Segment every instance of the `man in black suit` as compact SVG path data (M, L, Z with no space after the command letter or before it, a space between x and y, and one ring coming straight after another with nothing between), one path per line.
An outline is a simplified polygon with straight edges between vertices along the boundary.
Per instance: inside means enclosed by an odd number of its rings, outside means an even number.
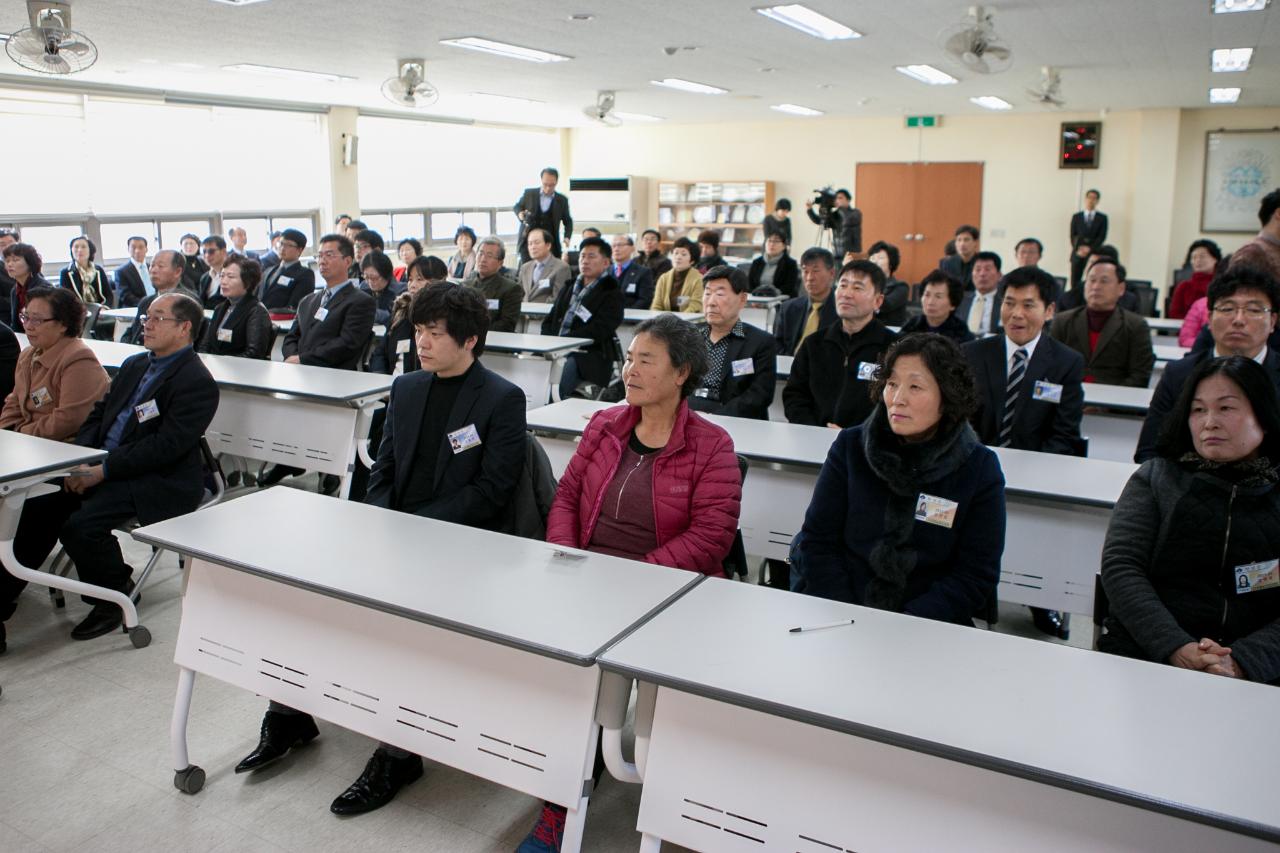
M1209 328L1214 344L1212 348L1192 352L1183 358L1167 365L1154 391L1135 454L1135 461L1141 463L1155 456L1156 442L1187 381L1199 363L1206 359L1230 356L1241 356L1252 359L1264 366L1280 394L1280 353L1270 348L1267 340L1277 328L1277 316L1280 312L1280 284L1263 271L1253 267L1233 266L1210 285L1207 296L1210 315Z
M688 399L690 408L701 412L767 420L769 407L773 399L776 380L777 343L770 334L741 321L740 314L747 302L749 280L745 272L722 264L710 269L704 276L703 310L707 321L701 329L708 346L709 367L702 384Z
M647 309L652 303L655 286L655 279L651 269L635 257L635 246L633 238L625 233L612 237L612 275L618 281L623 294L625 308L636 308Z
M167 293L155 299L149 309L142 342L150 352L133 356L121 365L106 396L99 401L79 431L76 444L109 451L104 463L78 468L67 477L60 492L27 501L15 540L15 553L22 565L39 566L60 538L82 581L126 594L133 589L132 568L125 562L113 529L133 518L146 525L196 510L204 490L200 441L213 418L219 401L219 389L191 345L203 313L200 304L187 294ZM119 629L123 618L119 606L86 596L93 609L72 631L73 640L91 639ZM0 608L14 599L22 585L4 573L8 588L0 591Z
M1101 196L1097 189L1089 189L1085 195L1084 209L1073 214L1070 223L1070 241L1072 249L1071 264L1071 285L1074 289L1080 284L1087 260L1094 250L1105 244L1108 230L1108 217L1096 209Z
M245 229L241 227L234 227L229 230L228 235L231 242L231 251L244 257L260 260L257 252L247 249L247 233Z
M315 292L315 276L313 271L300 262L301 255L307 244L307 237L302 231L290 228L281 233L279 244L279 262L267 271L259 288L258 299L272 313L295 313L303 298Z
M147 238L140 236L133 236L128 239L127 244L129 260L116 269L115 273L117 298L119 307L135 307L146 297L155 293L155 288L151 281L146 260L148 245Z
M999 298L998 287L1001 279L1002 259L997 253L983 251L975 254L970 265L970 288L965 294L955 312L957 316L976 337L1000 332L1000 310L996 304Z
M834 205L825 218L815 211L818 200L816 196L805 209L808 217L812 222L832 231L833 254L835 258L843 260L847 252L861 253L862 249L861 237L862 225L862 215L860 210L852 206L852 196L848 189L841 188L834 192Z
M415 295L410 311L422 370L398 376L392 387L382 440L364 501L379 507L484 529L496 529L525 464L525 397L522 390L479 363L490 319L484 299L475 289L453 286L425 287ZM423 775L421 757L382 742L357 780L331 803L331 812L346 816L370 812L387 804L402 787ZM237 774L268 765L319 734L313 718L273 701L262 722L260 745L236 767Z
M153 256L149 269L149 277L155 292L145 297L138 303L135 318L122 338L122 342L137 345L143 343L143 325L139 318L147 315L151 305L161 296L173 292L183 293L199 301L197 294L187 289L184 285L185 257L176 250L160 250ZM199 327L194 339L199 340Z
M824 248L810 247L800 257L801 279L805 293L783 302L778 308L775 322L774 335L781 355L793 355L807 336L837 321L833 287L835 263L832 253Z
M547 166L540 174L541 186L527 188L512 209L521 222L518 238L519 256L522 264L530 259L526 245L527 235L532 228L544 228L551 236L551 252L558 259L562 254L560 234L562 228L565 244L570 240L573 224L567 197L555 191L560 176L556 169Z
M562 289L541 327L542 335L588 338L592 341L583 351L570 354L565 358L559 389L561 399L568 399L580 382L586 381L601 385L607 384L612 376L614 340L624 315L623 295L618 283L608 272L611 255L610 245L598 236L582 239L579 248L580 273L573 284Z
M974 286L971 275L973 265L980 250L980 231L974 226L965 224L958 227L954 233L953 241L957 254L945 257L940 261L938 269L961 281L966 292L972 290ZM963 321L965 315L960 315Z
M210 235L201 242L201 253L207 268L200 278L198 290L205 308L211 309L224 299L221 292L221 271L227 257L227 243L220 235Z

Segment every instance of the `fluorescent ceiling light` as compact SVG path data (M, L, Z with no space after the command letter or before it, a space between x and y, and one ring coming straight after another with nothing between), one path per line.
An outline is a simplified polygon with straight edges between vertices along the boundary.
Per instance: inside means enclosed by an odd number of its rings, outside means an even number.
M918 64L905 66L894 66L898 72L924 83L932 85L947 85L959 83L957 79L946 73L929 65Z
M970 102L990 110L1011 110L1013 105L998 96L985 96L969 97Z
M725 94L729 90L709 85L677 78L665 78L661 80L650 80L651 84L687 92L712 95Z
M634 113L626 112L614 111L613 115L625 121L636 122L660 122L665 120L664 118L645 114Z
M755 9L759 14L798 30L808 35L825 40L838 40L860 38L862 34L801 4L788 4L768 7L760 7Z
M478 92L471 95L471 98L481 100L498 104L520 106L537 105L544 105L544 101L520 97Z
M354 80L357 78L335 74L269 66L250 63L243 63L223 66L221 70L293 79L334 83Z
M794 104L784 103L783 104L771 105L771 109L781 112L799 116L818 116L825 115L823 111L818 110Z
M1211 71L1216 72L1242 72L1248 69L1253 53L1253 48L1224 48L1213 50L1211 54Z
M222 4L237 6L245 6L261 2L265 2L265 0L213 0L213 2L224 3Z
M443 39L439 43L447 45L487 53L504 57L539 63L548 63L568 61L571 57L545 51L513 45L479 37L464 37L453 39Z
M1226 87L1224 88L1211 88L1209 91L1209 102L1213 104L1237 103L1242 90L1238 87Z
M1267 7L1269 0L1213 0L1213 12L1217 14L1238 12L1257 11L1263 10Z

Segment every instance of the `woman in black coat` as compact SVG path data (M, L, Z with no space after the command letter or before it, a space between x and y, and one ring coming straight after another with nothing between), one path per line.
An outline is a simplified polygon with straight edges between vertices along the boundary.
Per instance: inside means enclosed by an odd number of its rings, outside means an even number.
M798 264L790 255L781 235L775 232L770 234L765 243L764 253L753 260L748 275L748 290L755 295L762 287L771 287L778 293L774 294L766 291L760 295L782 295L789 298L797 294L800 281L800 274ZM771 267L773 273L765 275Z
M397 297L394 303L386 334L381 344L374 349L370 363L370 372L379 372L387 374L407 373L420 368L420 363L417 355L414 328L410 318L410 309L413 296L427 285L446 282L448 275L448 269L444 262L435 256L420 256L409 265L406 275L407 290Z
M263 272L257 260L231 253L225 262L220 281L221 292L224 298L217 305L212 316L204 325L198 348L198 352L258 359L270 359L275 333L269 313L256 296Z
M71 263L60 272L59 286L72 290L84 303L96 303L110 307L114 302L114 294L104 269L95 263L96 255L96 247L92 240L86 236L82 235L71 240L70 245Z
M1224 676L1280 685L1280 472L1280 404L1266 370L1248 358L1236 357L1203 360L1186 384L1157 444L1158 456L1143 463L1130 479L1112 513L1102 556L1101 574L1110 609L1098 647L1103 651Z
M972 616L983 613L996 593L1005 532L1004 478L996 454L981 444L968 422L977 401L974 378L956 343L937 335L917 334L900 338L886 353L872 388L878 403L866 422L839 433L821 470L803 526L792 547L792 590L808 594L958 624L972 625Z

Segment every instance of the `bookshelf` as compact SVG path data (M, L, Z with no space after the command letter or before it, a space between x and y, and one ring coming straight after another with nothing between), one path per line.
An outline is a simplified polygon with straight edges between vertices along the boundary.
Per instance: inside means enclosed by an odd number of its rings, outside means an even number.
M765 217L772 212L774 201L774 183L770 181L659 181L657 189L657 222L654 227L660 232L664 249L681 236L696 241L698 233L707 229L721 230L721 254L753 254L763 244L763 225Z

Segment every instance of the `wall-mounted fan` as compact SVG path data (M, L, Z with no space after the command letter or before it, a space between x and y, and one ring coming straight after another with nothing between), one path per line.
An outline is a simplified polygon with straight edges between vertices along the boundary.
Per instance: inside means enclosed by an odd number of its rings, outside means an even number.
M971 6L966 20L944 30L939 36L939 43L948 56L970 70L984 74L997 73L1008 69L1012 61L1012 51L1000 38L994 28L993 15L982 6Z
M6 53L20 66L36 72L59 75L65 75L83 71L95 63L98 56L97 48L85 35L72 29L70 4L43 0L28 0L27 5L31 26L11 34L6 44Z
M439 97L439 91L424 78L424 59L409 59L398 62L398 76L386 79L381 86L381 92L386 99L399 106L414 109L421 109L435 104Z
M1061 94L1061 78L1058 70L1050 66L1042 66L1041 71L1041 78L1037 86L1026 90L1027 94L1033 102L1038 103L1047 108L1062 108L1066 103Z
M601 124L608 127L616 127L621 126L622 120L612 113L615 103L615 92L605 90L598 92L596 102L583 108L584 115Z

